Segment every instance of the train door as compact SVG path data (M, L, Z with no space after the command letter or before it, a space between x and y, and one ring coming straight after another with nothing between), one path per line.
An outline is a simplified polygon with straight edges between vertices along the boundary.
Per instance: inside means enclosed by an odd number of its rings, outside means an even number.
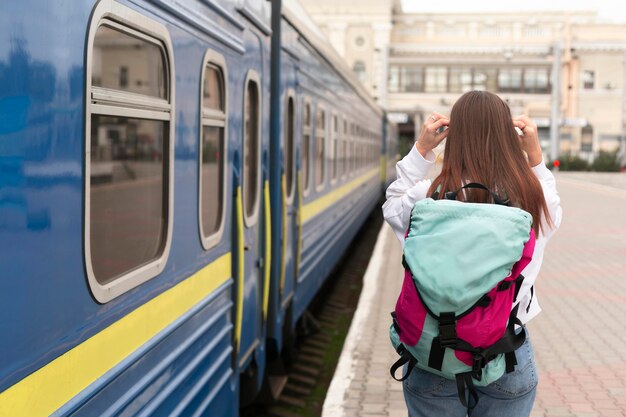
M256 396L261 385L265 364L264 324L267 313L267 299L269 279L269 207L268 164L269 126L267 122L269 113L269 66L268 45L265 38L253 30L247 30L244 36L246 53L241 62L242 97L241 128L242 135L238 145L239 153L239 167L235 169L235 243L234 269L237 281L235 295L235 345L237 365L240 372L240 399L242 404L246 404Z
M283 100L281 143L282 147L281 189L282 201L282 228L281 267L279 281L281 307L285 309L291 300L295 290L297 275L297 264L299 237L299 200L298 173L296 163L296 116L297 112L295 91L291 88L286 88ZM284 66L283 70L288 86L294 79L293 67ZM288 327L291 323L285 323Z

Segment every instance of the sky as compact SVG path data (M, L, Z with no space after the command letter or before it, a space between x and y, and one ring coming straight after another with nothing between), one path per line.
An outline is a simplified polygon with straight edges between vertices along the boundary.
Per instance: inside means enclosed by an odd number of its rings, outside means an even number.
M525 0L521 1L493 0L442 0L438 1L428 0L401 0L404 12L450 12L454 13L463 12L492 12L533 11L562 10L582 11L597 10L599 17L605 20L618 23L626 23L626 2L618 0Z

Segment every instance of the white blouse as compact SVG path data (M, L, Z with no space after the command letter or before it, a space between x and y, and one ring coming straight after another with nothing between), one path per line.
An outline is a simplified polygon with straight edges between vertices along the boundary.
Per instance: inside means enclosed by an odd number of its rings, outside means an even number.
M400 161L396 165L397 178L386 190L386 201L382 207L385 220L389 223L402 245L404 245L404 235L409 224L411 210L416 202L427 197L427 193L432 181L426 178L427 174L435 162L435 155L431 150L424 158L413 145L411 151ZM531 298L531 289L538 276L547 242L559 226L562 218L562 211L554 177L543 161L531 169L541 184L553 225L551 228L545 225L537 237L532 260L522 272L525 278L519 294L520 306L518 316L522 323L526 323L537 315L541 310L537 300L537 295L534 291Z

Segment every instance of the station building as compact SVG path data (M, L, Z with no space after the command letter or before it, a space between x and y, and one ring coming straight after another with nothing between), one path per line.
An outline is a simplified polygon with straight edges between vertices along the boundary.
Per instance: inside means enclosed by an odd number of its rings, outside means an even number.
M302 0L307 10L340 54L354 70L373 96L399 125L401 134L412 141L417 129L432 110L448 114L453 103L463 92L479 89L495 92L508 102L514 114L528 114L537 122L544 151L549 149L553 80L558 81L560 140L560 152L574 154L591 160L601 150L625 152L626 136L626 24L604 23L594 11L565 12L465 13L405 13L399 0Z

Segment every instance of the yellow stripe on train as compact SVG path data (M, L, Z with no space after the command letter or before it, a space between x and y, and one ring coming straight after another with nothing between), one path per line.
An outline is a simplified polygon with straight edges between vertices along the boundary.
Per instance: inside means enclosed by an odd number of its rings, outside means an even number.
M379 167L377 167L356 178L323 196L307 204L302 207L302 222L305 223L309 220L329 207L346 195L362 184L370 180L379 174Z
M182 282L139 307L122 318L7 389L0 394L0 416L48 416L58 409L160 332L229 279L231 275L231 254L227 253Z

